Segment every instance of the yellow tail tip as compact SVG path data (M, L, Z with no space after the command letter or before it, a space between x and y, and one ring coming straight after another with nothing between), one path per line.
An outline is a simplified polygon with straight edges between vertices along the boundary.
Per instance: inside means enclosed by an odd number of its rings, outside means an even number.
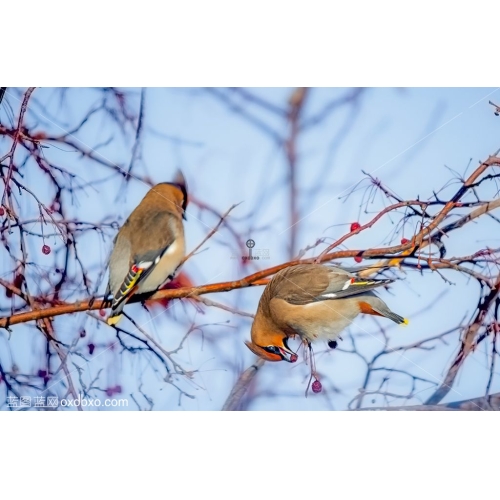
M406 318L404 318L403 321L402 325L403 324L405 326L407 326L409 324L409 320Z
M106 321L106 322L109 326L113 326L117 324L121 319L122 318L122 314L115 316L110 316Z

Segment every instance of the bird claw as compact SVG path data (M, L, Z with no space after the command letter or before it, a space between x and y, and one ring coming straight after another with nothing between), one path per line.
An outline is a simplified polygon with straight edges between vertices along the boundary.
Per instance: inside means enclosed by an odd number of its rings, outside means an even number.
M103 297L100 309L106 309L112 306L112 298ZM95 298L91 298L92 304L94 303ZM89 302L89 307L92 307L92 305L91 306Z

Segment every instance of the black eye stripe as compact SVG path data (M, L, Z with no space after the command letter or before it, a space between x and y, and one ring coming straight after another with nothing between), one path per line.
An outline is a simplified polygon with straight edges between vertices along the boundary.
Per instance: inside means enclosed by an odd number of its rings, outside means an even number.
M262 348L268 352L275 354L280 354L279 349L275 346L267 346Z

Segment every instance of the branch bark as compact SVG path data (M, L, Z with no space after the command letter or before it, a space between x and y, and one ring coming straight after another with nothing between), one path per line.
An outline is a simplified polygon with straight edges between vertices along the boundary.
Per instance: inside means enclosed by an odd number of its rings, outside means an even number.
M486 411L491 410L500 411L500 393L496 393L489 396L482 397L444 404L428 404L408 406L388 407L384 407L362 408L350 411L461 411Z
M447 373L442 384L426 402L427 405L436 405L448 394L452 387L458 372L460 368L463 364L466 358L473 350L473 343L479 330L483 323L490 308L494 303L500 293L500 275L499 275L494 286L479 306L474 320L467 328L463 337L461 346L459 351Z
M243 372L238 379L222 408L222 411L233 411L237 410L242 399L252 381L260 368L264 365L265 361L262 359L258 358L255 363Z

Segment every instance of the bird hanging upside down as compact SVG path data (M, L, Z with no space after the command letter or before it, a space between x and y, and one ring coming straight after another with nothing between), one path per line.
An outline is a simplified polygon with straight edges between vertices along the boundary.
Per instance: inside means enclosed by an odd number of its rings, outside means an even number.
M386 317L398 324L408 324L408 320L391 311L388 306L371 290L395 281L388 279L369 279L361 278L341 268L316 264L300 264L280 270L267 285L261 297L251 331L251 342L245 342L248 348L255 354L268 361L282 361L295 362L298 358L296 353L290 350L287 343L288 338L298 336L308 345L317 340L325 340L331 348L335 348L340 334L360 313Z

